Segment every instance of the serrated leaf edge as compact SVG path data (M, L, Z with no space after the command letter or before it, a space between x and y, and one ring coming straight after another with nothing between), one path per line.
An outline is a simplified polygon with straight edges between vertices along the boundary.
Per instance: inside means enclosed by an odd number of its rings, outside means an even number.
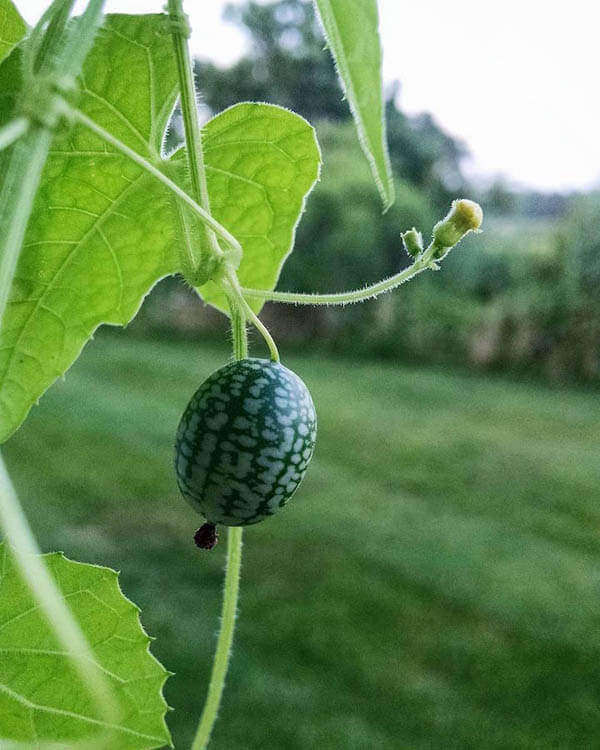
M156 747L174 747L170 731L166 722L166 714L173 709L167 702L164 696L164 687L168 678L175 674L166 669L150 650L150 643L155 639L147 633L140 619L141 608L125 595L121 586L119 577L120 573L111 567L92 563L87 563L72 559L66 556L63 551L55 551L39 555L43 559L60 559L74 566L93 568L112 574L117 587L117 591L134 612L137 626L146 639L145 652L163 673L163 679L159 686L159 696L164 710L161 717L165 736L169 738L168 742L164 743L164 738L145 734L120 725L109 725L100 720L68 711L52 710L52 713L71 716L76 719L137 736L153 741L160 742ZM12 696L21 704L37 710L48 711L47 707L37 706L0 683L0 690ZM5 574L5 569L9 546L9 542L0 540L0 549L2 553L2 564L0 572L0 582ZM30 747L39 747L39 743L35 744L15 742L2 739L2 750L9 746L23 750ZM43 748L65 748L63 743L44 743ZM102 671L107 672L102 666L96 662L96 666ZM4 745L9 741L12 745Z

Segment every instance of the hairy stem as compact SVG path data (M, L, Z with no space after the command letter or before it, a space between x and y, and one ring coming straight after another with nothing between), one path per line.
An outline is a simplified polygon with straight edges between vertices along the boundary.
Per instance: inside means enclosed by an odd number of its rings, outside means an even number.
M272 360L276 362L280 361L279 353L274 340L266 327L252 309L244 297L243 291L239 284L236 272L232 269L227 269L226 276L226 281L230 290L230 296L232 295L243 311L246 318L251 321L262 336L268 346L270 354Z
M93 43L97 31L103 20L103 12L104 0L89 0L86 8L82 15L75 19L73 28L68 37L66 44L61 44L56 67L58 73L76 76L80 73L85 59Z
M220 628L207 695L192 746L192 750L204 750L208 745L218 712L224 687L232 646L237 608L241 562L242 540L242 527L230 527L228 531L227 544L227 557L221 620ZM246 321L244 313L235 297L229 296L234 359L240 360L248 356Z
M55 32L57 27L56 23L52 23L56 16L63 14L65 6L72 6L71 0L53 0L49 7L45 10L29 34L27 41L23 48L22 64L25 77L33 75L43 63L47 63L51 52L53 54L56 50L50 46L49 41L45 41L47 31L49 31L50 26L54 26L54 30L50 32L50 37L56 42Z
M187 158L192 190L192 196L202 207L206 212L210 214L210 204L207 185L202 145L202 136L198 118L198 114L192 64L187 41L188 37L187 20L184 14L181 0L168 0L168 10L172 25L171 33L173 40L178 73L180 92L180 104L183 118ZM207 245L215 256L220 258L223 254L215 234L208 226L204 225L204 232Z
M204 750L208 745L217 716L223 690L230 657L236 618L241 562L242 540L242 527L230 527L228 531L227 544L227 557L221 623L206 700L192 745L192 750Z
M192 208L202 221L206 224L230 246L241 252L241 247L236 239L203 208L181 188L149 161L123 143L76 108L68 107L69 114L101 138L141 167L170 190L182 201Z
M231 330L232 336L234 360L245 359L248 355L248 340L246 326L247 323L245 313L235 296L231 295L228 298L230 309Z
M294 293L249 289L241 286L240 290L244 297L248 297L277 302L306 305L345 305L360 302L396 288L425 270L432 267L432 263L439 246L433 241L430 246L419 256L411 266L388 278L364 288L346 292L326 294Z
M54 62L52 59L60 45L64 35L66 26L75 0L60 0L60 2L56 5L47 28L41 40L38 50L35 50L35 59L33 65L33 73L39 72L43 63L46 67L52 68Z

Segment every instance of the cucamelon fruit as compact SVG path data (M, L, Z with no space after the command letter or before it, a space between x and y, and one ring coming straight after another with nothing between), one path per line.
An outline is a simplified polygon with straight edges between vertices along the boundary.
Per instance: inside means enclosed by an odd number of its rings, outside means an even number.
M214 525L240 526L258 523L273 514L291 498L303 477L313 453L316 436L316 414L309 390L297 375L279 363L264 359L248 358L235 361L214 372L193 395L181 418L176 436L175 467L179 488L188 502L207 519L212 531L203 527L197 534L196 541L199 546L215 546Z

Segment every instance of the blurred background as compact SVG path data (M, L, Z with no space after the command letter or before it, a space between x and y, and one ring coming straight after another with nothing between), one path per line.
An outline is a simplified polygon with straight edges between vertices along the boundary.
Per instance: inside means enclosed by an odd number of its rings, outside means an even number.
M213 746L216 750L459 748L591 748L600 746L600 263L600 164L589 149L578 171L568 138L535 164L531 122L521 124L530 144L510 140L506 125L473 132L476 154L465 134L442 125L432 100L431 111L415 111L414 79L406 84L412 106L403 108L405 84L386 77L388 139L396 180L397 203L384 215L310 4L299 0L227 5L224 19L241 41L237 53L196 60L203 118L245 98L289 106L315 124L325 160L322 179L310 197L278 289L335 292L375 281L409 264L401 249L400 232L415 225L427 236L454 196L474 198L485 208L484 233L467 239L444 260L441 273L430 273L375 301L344 309L266 305L262 316L277 339L284 361L307 382L317 406L320 430L316 454L303 486L284 514L247 531L237 643ZM181 412L199 383L230 356L226 319L200 302L177 278L159 283L127 330L102 329L67 375L51 389L6 447L6 459L43 549L120 568L123 591L139 605L157 657L175 673L165 688L176 747L187 746L203 701L218 625L225 545L206 555L193 548L192 535L200 520L178 495L171 467L173 435ZM428 56L421 64L449 83L451 99L466 94L448 62L429 48L426 27L419 40ZM556 110L541 110L540 143L556 123ZM493 165L494 140L500 153L524 154L501 169ZM491 92L465 88L473 107ZM501 108L518 114L507 84ZM545 65L532 32L530 53L542 69ZM175 116L168 145L181 139L181 125ZM442 118L460 128L443 99ZM261 342L253 335L253 354L265 354ZM399 49L408 38L397 32ZM508 56L499 67L510 72Z

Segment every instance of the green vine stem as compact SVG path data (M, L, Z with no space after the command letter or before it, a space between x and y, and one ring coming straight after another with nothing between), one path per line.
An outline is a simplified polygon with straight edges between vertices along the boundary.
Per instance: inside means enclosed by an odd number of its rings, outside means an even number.
M168 0L168 11L176 57L180 89L180 100L185 133L186 149L192 187L192 195L208 214L210 214L210 203L207 185L202 145L202 136L199 123L192 65L187 40L190 32L187 18L184 13L182 0ZM229 285L228 295L232 315L240 314L245 319L251 320L266 342L273 360L279 362L279 354L275 343L269 332L250 307L241 292L235 269L229 266L225 269L224 282ZM212 230L205 226L207 243L214 258L220 258L224 255ZM236 328L232 317L232 330ZM232 302L231 298L232 294L236 299Z
M241 287L242 294L246 297L270 301L303 305L344 305L361 302L370 298L374 298L383 293L391 290L408 281L426 269L431 268L436 249L437 249L433 242L413 264L402 271L388 278L363 288L346 292L323 294L300 293L259 290Z
M252 309L242 295L240 294L243 307L248 317L259 332L263 338L269 349L271 361L278 362L280 361L279 352L274 340L269 331Z
M234 359L245 359L248 355L248 340L246 326L247 321L244 311L240 306L237 298L233 295L229 295L228 300L230 308L231 332L233 345Z
M103 8L105 0L89 0L87 7L80 17L74 20L74 26L71 32L67 35L66 44L59 44L56 66L59 74L75 76L80 74L85 59L92 46L96 33L103 20Z
M180 102L183 121L186 146L186 157L188 162L193 198L203 207L206 212L210 214L210 203L205 172L201 132L198 115L193 69L187 40L190 32L188 21L183 11L182 0L168 0L168 10L177 66L180 90ZM205 236L211 253L216 257L222 257L223 253L213 231L205 226ZM203 262L200 258L198 266Z
M39 69L42 64L47 64L57 51L57 47L50 47L48 41L44 42L47 33L53 25L53 29L50 33L53 43L57 45L64 29L64 25L60 30L60 37L56 37L55 32L58 28L57 23L60 17L66 25L66 19L63 14L63 6L72 5L71 0L54 0L43 13L29 34L26 43L23 47L22 68L25 76L31 76Z
M238 304L247 319L251 320L253 324L262 336L269 348L271 359L276 362L280 361L279 353L274 340L266 327L254 312L246 300L239 284L235 270L231 268L227 268L223 282L229 287L229 297L235 300L233 306L230 300L230 309L233 311Z
M8 301L27 224L53 135L48 129L36 126L29 129L27 133L14 144L0 192L0 225L3 229L0 235L0 329Z
M34 57L32 61L31 73L37 73L45 63L50 69L54 61L53 56L59 49L72 8L74 4L74 0L60 0L51 7L52 14L46 30L41 39L38 50L34 46L32 50Z
M203 750L207 748L214 725L216 721L223 691L232 647L239 592L242 546L242 527L229 527L227 539L227 558L220 629L206 699L192 745L192 750ZM232 338L234 358L238 360L248 357L248 345L245 314L236 297L229 296Z
M222 695L231 652L238 601L242 546L242 527L229 527L227 541L227 557L221 623L206 700L192 745L192 750L203 750L207 748L216 719Z
M22 116L12 120L0 129L0 152L11 145L26 133L30 126L29 120L26 117Z
M479 232L483 217L482 208L476 203L468 199L458 199L453 201L450 210L446 216L434 226L432 243L423 251L421 236L415 229L410 230L402 235L403 243L408 253L417 256L412 265L398 273L377 283L353 291L329 294L291 293L252 289L240 287L239 291L243 296L284 303L314 305L343 305L361 302L393 289L408 281L423 271L429 269L438 270L437 261L442 260L455 245L469 232Z

